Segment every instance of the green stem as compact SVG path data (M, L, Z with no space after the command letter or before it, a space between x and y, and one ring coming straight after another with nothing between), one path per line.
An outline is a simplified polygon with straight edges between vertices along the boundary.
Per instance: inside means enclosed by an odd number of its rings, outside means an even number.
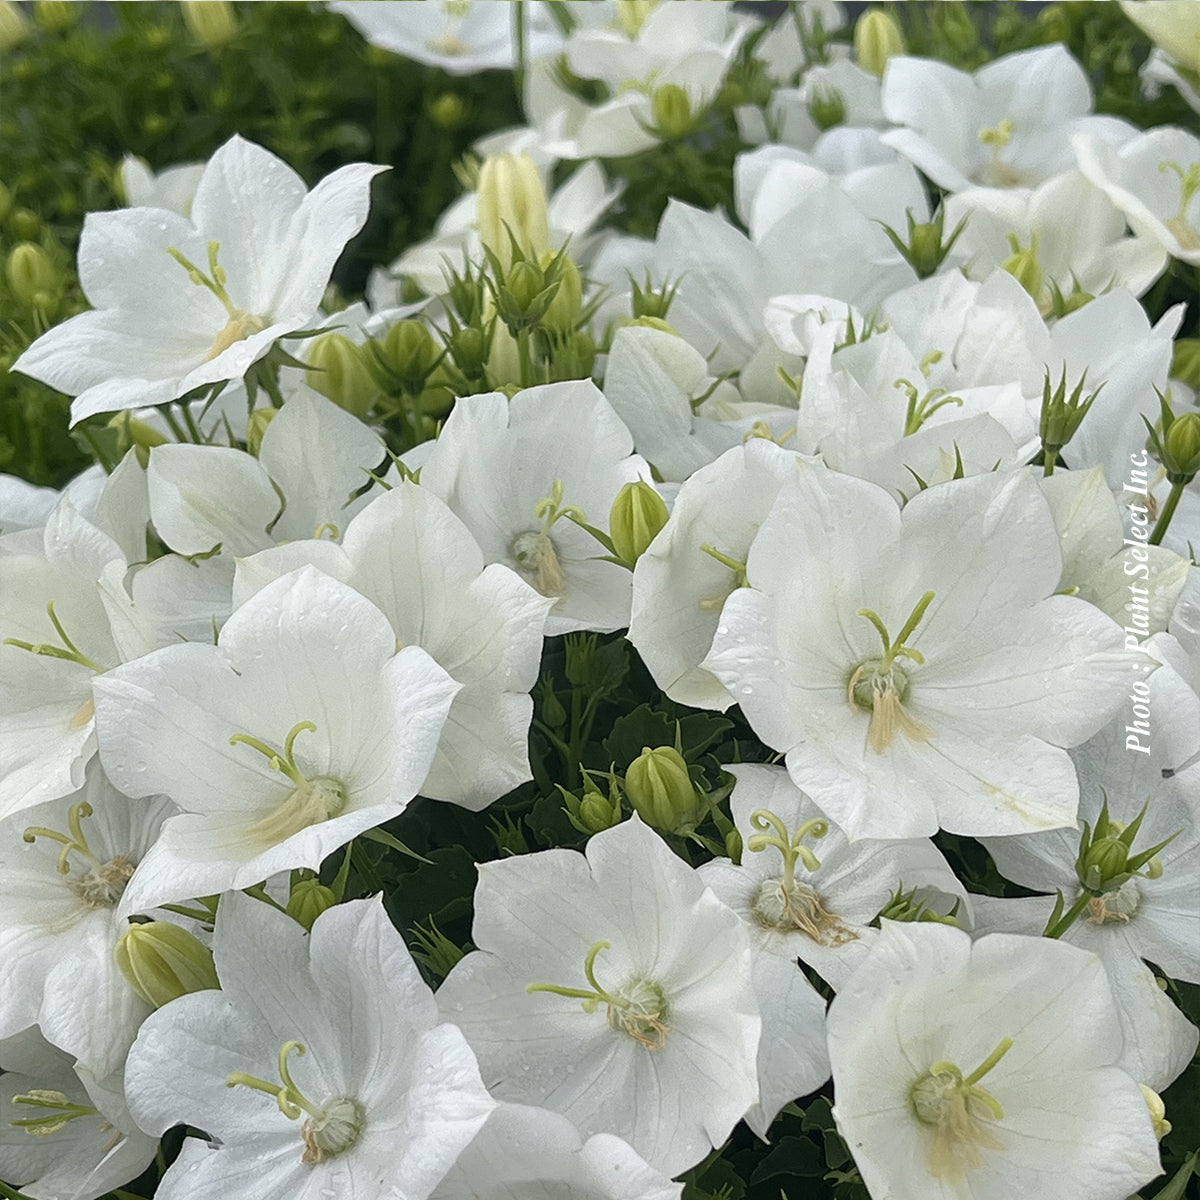
M520 111L524 112L524 88L527 70L526 6L523 0L514 0L514 40L516 52L516 64L514 76L517 103Z
M1052 939L1060 938L1074 923L1087 906L1093 897L1085 890L1066 913L1051 927L1044 932L1043 936Z
M1185 486L1183 483L1174 483L1167 501L1148 540L1148 544L1155 545L1161 544L1163 538L1178 506Z
M529 387L534 385L533 370L533 364L531 350L531 331L523 328L517 335L520 380L522 387Z

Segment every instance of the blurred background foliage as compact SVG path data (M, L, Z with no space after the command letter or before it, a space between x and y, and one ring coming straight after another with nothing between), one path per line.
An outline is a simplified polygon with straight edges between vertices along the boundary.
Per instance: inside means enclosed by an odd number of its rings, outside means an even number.
M311 184L347 161L389 163L394 169L376 181L370 221L340 262L334 281L348 296L360 292L370 266L388 262L429 230L462 187L452 167L479 137L521 120L511 76L497 71L456 78L368 46L344 19L313 3L41 3L0 5L0 281L0 471L58 487L90 461L67 431L68 399L7 368L42 331L86 307L74 273L74 254L85 213L120 205L119 164L126 154L141 156L155 170L206 158L235 131L273 150ZM1142 97L1137 73L1152 45L1113 4L1084 2L1044 4L948 2L884 4L903 26L910 50L972 70L999 53L1062 40L1086 66L1095 84L1098 108L1144 125L1195 121L1171 88L1151 102ZM634 157L604 164L626 187L614 219L625 231L651 236L669 193L701 206L732 209L731 164L741 145L731 113L735 104L766 101L771 83L747 55L735 66L709 119L689 137ZM1180 274L1168 274L1148 300L1152 317L1195 287ZM762 16L783 15L786 4L755 4ZM41 248L31 280L26 243ZM13 271L13 256L20 246L24 271Z

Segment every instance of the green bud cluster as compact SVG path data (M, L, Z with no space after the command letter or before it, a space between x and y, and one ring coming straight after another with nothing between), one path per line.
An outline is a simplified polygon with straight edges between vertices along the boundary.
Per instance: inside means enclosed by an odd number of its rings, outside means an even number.
M583 769L583 793L579 797L556 784L564 800L566 814L573 827L588 836L601 832L620 823L622 815L622 794L618 777L613 771L603 773L599 777L608 779L607 793L596 784L596 774Z
M906 212L907 230L907 243L890 226L881 223L885 234L921 279L927 278L936 272L964 229L968 218L964 216L947 238L944 234L945 208L939 207L930 222L917 223L910 209Z
M1149 807L1149 800L1128 825L1111 820L1106 799L1093 830L1086 821L1075 866L1080 885L1094 896L1117 890L1127 881L1139 875L1148 878L1159 878L1163 872L1156 856L1175 838L1176 834L1149 848L1134 854L1132 848Z
M1067 393L1066 370L1064 365L1059 385L1052 388L1049 371L1045 372L1039 430L1042 447L1044 475L1051 476L1059 452L1071 441L1104 385L1085 396L1086 370L1071 393Z

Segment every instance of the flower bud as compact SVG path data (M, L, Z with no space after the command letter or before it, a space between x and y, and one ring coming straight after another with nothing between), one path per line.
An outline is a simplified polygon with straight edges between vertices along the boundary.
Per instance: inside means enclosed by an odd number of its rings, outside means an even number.
M621 794L615 775L609 774L609 789L607 795L598 787L592 775L585 768L583 772L584 784L584 794L581 798L569 793L561 785L557 785L566 803L566 813L571 824L579 831L590 836L612 827L621 822Z
M734 863L740 865L744 848L742 834L734 827L725 836L724 841L725 853Z
M388 392L398 391L407 394L419 394L440 355L428 328L422 321L410 318L398 322L389 329L382 340L372 343L372 358L376 378Z
M482 243L495 254L505 269L512 265L512 238L526 257L536 258L551 249L546 194L540 175L531 158L527 154L515 155L505 153L488 157L480 168L478 190L478 225Z
M810 116L819 129L823 131L844 123L846 116L846 110L844 100L840 92L835 89L821 88L810 97L807 107Z
M590 378L595 364L596 348L594 340L586 330L579 329L555 340L551 348L549 360L547 364L548 382L557 382Z
M184 994L220 987L213 963L212 951L190 932L172 923L156 921L131 925L119 939L114 950L117 965L136 993L149 1004L157 1009Z
M329 887L322 885L316 877L312 877L297 881L292 887L286 907L287 914L305 928L310 930L318 917L325 911L337 904L337 896Z
M641 755L629 766L625 780L626 793L634 809L643 820L652 827L666 833L686 833L694 829L699 820L698 797L685 761L680 753L672 747L644 748Z
M278 413L279 409L271 407L266 407L253 410L247 420L246 440L249 453L257 456L260 450L263 437L269 425Z
M1166 1118L1166 1110L1164 1102L1158 1094L1146 1085L1140 1084L1140 1089L1150 1113L1154 1132L1157 1139L1161 1141L1172 1130L1172 1125Z
M180 7L185 22L193 37L211 51L230 42L237 34L237 21L232 5L225 0L181 0Z
M36 297L38 293L53 295L56 290L57 274L49 258L41 247L31 242L22 242L13 248L8 257L6 265L6 275L11 288L17 299L28 308L36 307Z
M4 221L12 210L14 202L12 192L7 186L0 182L0 222ZM4 0L0 0L1 4ZM4 48L0 45L0 49Z
M466 117L466 106L460 97L451 91L439 95L427 105L429 115L434 124L440 128L451 131L461 127Z
M33 29L31 24L16 4L4 0L0 5L0 53L14 49L27 39Z
M1171 378L1176 379L1195 391L1200 391L1200 338L1180 338L1175 341L1170 374Z
M131 448L135 448L138 461L144 470L149 466L149 451L156 446L166 444L169 439L161 432L144 421L137 419L128 411L115 414L108 422L108 426L117 432L117 452L122 456Z
M572 330L579 321L582 311L582 278L577 266L570 258L563 256L558 264L559 272L559 287L542 319L542 324L555 331L564 332ZM544 254L540 265L544 270L550 266L555 256Z
M38 233L41 227L41 222L36 212L24 207L20 207L12 210L8 215L8 224L11 231L16 237L25 240L33 239Z
M688 93L680 85L671 83L657 88L653 92L651 104L653 129L664 141L685 136L694 128L695 122Z
M872 9L862 15L856 23L853 37L855 56L859 66L873 74L882 77L889 58L907 53L907 46L901 29L891 16L880 10Z
M1129 848L1119 838L1122 827L1113 825L1114 832L1107 836L1096 838L1088 848L1083 859L1083 877L1095 891L1102 889L1105 883L1126 876Z
M545 281L543 273L537 265L528 261L521 261L514 264L505 277L505 287L518 307L523 311L530 309L543 289Z
M1035 234L1029 247L1021 250L1016 234L1010 234L1009 239L1013 254L1002 264L1002 268L1010 273L1037 302L1040 298L1044 279L1039 259L1038 238Z
M1164 464L1168 470L1168 478L1179 475L1187 484L1200 470L1200 412L1190 411L1174 419L1165 433L1163 444L1166 456Z
M69 30L76 22L79 15L78 4L65 0L37 0L34 6L35 18L40 26L47 31L60 33Z
M359 419L365 418L379 394L379 388L369 369L362 349L343 334L332 331L315 338L309 347L306 358L311 369L305 373L308 385Z
M610 532L617 556L631 569L668 521L668 511L665 502L652 485L644 480L624 484L613 503L610 513Z

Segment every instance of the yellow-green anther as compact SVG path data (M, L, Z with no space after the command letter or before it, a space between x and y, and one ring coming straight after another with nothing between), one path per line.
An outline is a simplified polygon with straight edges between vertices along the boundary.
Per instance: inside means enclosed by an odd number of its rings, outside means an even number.
M98 865L98 861L90 849L82 828L82 819L93 816L92 806L87 801L81 801L71 806L68 816L69 835L45 827L31 826L25 829L23 835L24 842L31 844L39 837L59 842L63 848L60 853L57 864L57 871L63 875L69 874L71 867L68 856L73 852L78 853L93 864Z
M277 1084L243 1073L232 1073L227 1077L226 1086L230 1088L241 1086L262 1092L276 1099L280 1112L290 1119L295 1120L304 1112L315 1118L321 1117L321 1110L301 1092L292 1079L288 1062L289 1055L294 1051L302 1058L307 1052L306 1047L298 1041L288 1041L281 1047L278 1058L278 1070L282 1084Z
M1015 130L1015 123L1010 119L1006 118L994 126L981 129L978 134L978 139L982 144L989 145L998 150L1009 145Z
M298 788L305 789L310 785L297 765L294 758L294 743L301 732L309 731L316 732L317 727L312 721L301 721L292 728L286 737L284 747L282 752L276 750L260 739L248 734L236 733L229 738L230 745L244 744L249 746L267 758L270 769L281 772L291 778Z

